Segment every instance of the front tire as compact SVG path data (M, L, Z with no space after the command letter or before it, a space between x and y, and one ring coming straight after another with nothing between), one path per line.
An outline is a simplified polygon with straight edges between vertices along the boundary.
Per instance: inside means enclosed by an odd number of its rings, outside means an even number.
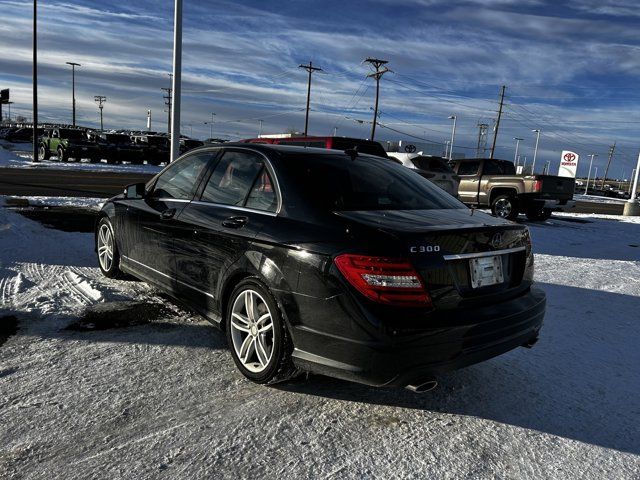
M225 328L227 339L235 364L242 374L253 382L261 384L269 384L281 382L293 377L297 372L291 359L293 347L290 337L280 311L274 298L262 284L253 279L246 279L236 286L229 299L225 319Z
M491 209L494 216L511 220L515 220L518 216L519 212L517 202L515 198L509 195L498 195L493 201L491 205Z
M101 272L108 278L120 278L123 274L119 267L120 263L120 257L114 232L113 227L108 217L103 217L98 223L96 234L96 249L98 256L98 261Z
M69 158L65 151L62 147L59 147L57 150L58 161L63 162L65 162L69 160Z

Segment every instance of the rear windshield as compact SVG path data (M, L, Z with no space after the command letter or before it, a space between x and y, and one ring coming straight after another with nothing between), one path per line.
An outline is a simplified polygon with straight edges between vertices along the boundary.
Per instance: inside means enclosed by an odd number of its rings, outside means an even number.
M288 157L287 165L282 175L287 178L286 184L297 190L298 195L318 208L331 211L362 210L411 210L434 209L456 209L465 208L462 204L442 190L411 170L387 160L369 156L361 156L352 161L348 156L330 155L315 156L307 155L297 159L294 153Z
M453 173L453 171L444 159L425 156L421 156L410 159L416 168L432 172L441 173Z

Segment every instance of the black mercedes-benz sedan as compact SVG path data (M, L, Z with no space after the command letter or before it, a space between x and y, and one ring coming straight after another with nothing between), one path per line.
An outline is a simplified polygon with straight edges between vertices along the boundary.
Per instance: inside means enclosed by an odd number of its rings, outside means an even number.
M545 293L533 287L533 256L527 227L474 211L412 171L388 160L356 152L242 143L200 148L184 155L145 184L131 185L103 206L96 228L96 247L101 271L110 278L126 273L150 283L200 312L225 332L235 364L245 376L258 383L282 381L306 370L377 386L389 385L408 386L416 391L432 384L435 375L494 357L519 346L532 346L537 340L545 312Z

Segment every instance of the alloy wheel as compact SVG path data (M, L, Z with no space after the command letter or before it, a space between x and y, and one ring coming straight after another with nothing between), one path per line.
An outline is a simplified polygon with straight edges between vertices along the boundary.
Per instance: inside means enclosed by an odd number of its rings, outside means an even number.
M511 214L512 208L511 202L507 198L502 198L497 200L494 207L496 213L498 217L507 218Z
M248 289L240 292L235 299L231 312L231 319L230 323L232 343L237 357L245 368L253 373L259 373L265 370L269 364L273 355L274 345L273 319L267 303L261 295L254 290Z
M114 243L113 235L110 227L105 223L100 226L98 233L98 244L97 246L100 265L104 271L110 271L113 263Z

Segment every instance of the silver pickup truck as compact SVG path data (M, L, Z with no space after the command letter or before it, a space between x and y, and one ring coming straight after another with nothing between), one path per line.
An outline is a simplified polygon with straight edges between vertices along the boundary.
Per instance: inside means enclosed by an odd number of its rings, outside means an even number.
M473 159L453 160L452 167L460 178L458 196L461 201L469 205L479 207L490 207L494 215L514 220L522 211L531 220L543 220L549 218L553 211L574 208L573 194L575 185L573 178L547 175L517 175L514 163L504 160L477 158Z

